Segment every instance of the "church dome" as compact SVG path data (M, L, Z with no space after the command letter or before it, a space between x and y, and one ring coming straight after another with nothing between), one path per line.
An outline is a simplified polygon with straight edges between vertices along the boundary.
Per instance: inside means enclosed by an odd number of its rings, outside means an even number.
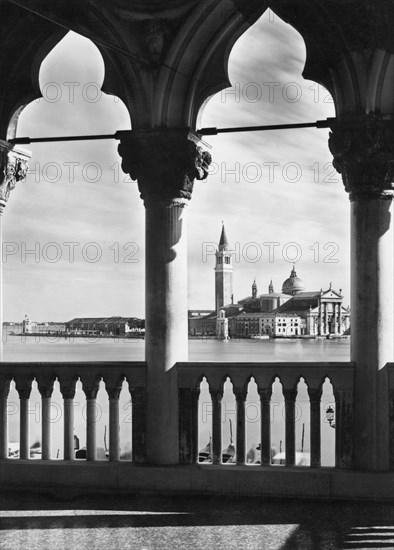
M282 293L292 295L296 294L305 290L305 286L302 280L298 278L295 270L295 266L294 265L289 278L285 280L282 286Z

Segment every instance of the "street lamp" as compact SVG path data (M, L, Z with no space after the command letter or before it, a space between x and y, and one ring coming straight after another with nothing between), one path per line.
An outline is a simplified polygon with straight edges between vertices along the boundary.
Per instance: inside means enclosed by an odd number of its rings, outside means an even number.
M332 428L335 428L336 426L335 421L334 423L335 418L335 414L334 410L331 406L327 406L329 407L326 410L326 418L329 424Z

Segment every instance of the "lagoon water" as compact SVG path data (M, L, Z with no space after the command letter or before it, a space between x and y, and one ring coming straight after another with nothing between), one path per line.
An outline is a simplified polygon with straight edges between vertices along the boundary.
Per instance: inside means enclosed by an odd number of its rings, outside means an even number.
M244 340L223 342L215 340L189 340L189 361L206 361L299 362L349 361L350 353L349 340ZM43 361L135 361L144 360L144 341L136 340L79 338L69 339L50 337L29 337L7 335L7 340L4 344L4 361L38 362ZM296 451L309 452L309 402L306 385L302 381L299 385L296 407ZM271 445L277 452L284 451L284 404L280 383L275 382L271 402ZM323 385L322 406L322 465L334 466L335 430L330 427L325 419L325 410L329 404L335 406L331 385L327 382ZM260 427L260 407L256 384L250 382L246 407L247 429L247 450L258 444ZM57 382L52 399L51 417L52 429L52 454L54 458L63 458L63 403ZM120 398L120 424L121 452L125 459L129 457L131 446L131 400L125 382ZM212 420L211 403L207 383L202 383L199 407L199 448L204 447L209 440ZM98 456L104 457L103 450L108 439L105 435L108 425L108 398L102 382L97 400L97 434ZM225 385L223 401L223 448L231 442L230 423L233 429L233 442L236 438L235 427L235 401L229 380ZM41 398L34 382L29 405L30 417L30 442L40 444L41 419L40 414ZM86 443L85 423L86 417L86 401L79 381L74 401L75 431L83 447ZM17 444L19 437L19 405L17 392L12 384L8 402L9 422L9 441ZM304 442L302 446L302 433L304 433Z
M296 340L288 339L262 340L252 339L232 340L225 342L214 340L204 340L197 339L189 341L189 361L273 361L277 362L296 361L349 361L350 355L350 343L349 339L329 340ZM41 336L37 337L27 337L20 335L7 335L7 340L4 344L4 361L33 361L98 361L102 360L125 361L139 361L144 360L145 344L143 340L132 339L90 338L80 338L68 339L56 337Z

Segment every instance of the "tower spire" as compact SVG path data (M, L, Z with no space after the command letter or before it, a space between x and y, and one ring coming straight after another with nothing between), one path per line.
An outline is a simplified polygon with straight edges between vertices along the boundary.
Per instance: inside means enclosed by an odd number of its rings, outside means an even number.
M219 250L227 249L228 247L228 242L227 238L223 221L222 222L222 229L219 244Z

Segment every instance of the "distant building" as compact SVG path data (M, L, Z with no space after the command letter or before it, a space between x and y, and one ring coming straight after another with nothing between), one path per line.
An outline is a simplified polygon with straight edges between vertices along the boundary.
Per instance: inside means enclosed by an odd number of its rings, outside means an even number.
M125 318L123 317L95 317L91 318L75 318L65 323L65 327L66 333L78 335L78 334L95 335L106 335L111 336L126 335L132 333L144 333L145 329L145 320L134 317Z
M230 250L224 226L223 224L218 249L216 253L215 276L215 310L197 310L189 311L188 323L190 336L211 336L237 338L244 338L256 336L288 337L341 335L350 331L350 309L344 307L341 291L334 290L330 282L328 290L306 291L304 283L297 275L294 265L288 278L283 282L281 292L275 292L272 279L268 287L268 293L258 294L256 279L252 282L252 294L234 303L233 292L233 275L232 254Z
M38 322L32 321L26 314L22 324L22 334L57 334L61 334L65 332L65 323L53 322Z
M25 317L22 323L22 333L26 334L35 332L36 331L37 323L31 321L27 314Z
M215 310L188 310L188 330L189 336L210 336L216 334L216 320L217 316Z
M268 294L257 296L257 288L255 279L252 285L252 295L238 302L243 306L243 312L233 320L233 333L238 337L244 337L268 334L275 337L319 336L341 335L348 331L350 326L350 311L343 306L343 296L338 292L332 289L332 285L325 291L305 291L304 282L297 276L294 265L290 275L282 284L282 293L278 294L274 293L271 280Z

